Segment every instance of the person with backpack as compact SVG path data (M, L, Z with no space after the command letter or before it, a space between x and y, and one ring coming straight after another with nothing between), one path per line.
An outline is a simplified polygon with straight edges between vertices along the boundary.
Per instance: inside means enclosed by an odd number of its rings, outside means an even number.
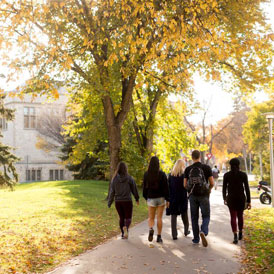
M220 172L216 165L215 165L213 169L212 170L213 177L214 181L214 186L215 190L217 190L218 182L219 174Z
M185 165L183 160L179 158L176 162L168 178L168 182L170 194L170 205L167 211L167 215L171 215L171 228L172 236L173 240L177 240L178 233L177 230L177 216L180 215L184 225L184 235L186 236L190 233L189 228L189 223L187 209L188 211L188 205L187 192L184 186L184 171Z
M201 155L198 150L194 150L192 153L193 164L185 169L184 187L188 190L189 196L191 216L193 234L194 238L192 239L193 244L198 244L201 238L203 246L206 247L208 244L206 237L208 234L208 228L210 220L210 207L209 196L214 184L211 167L200 162ZM202 220L201 229L199 229L199 209L201 210Z
M148 208L148 220L149 230L148 241L153 241L155 217L157 213L157 243L164 243L161 236L162 228L162 218L165 206L169 207L169 192L166 174L160 170L159 161L158 157L154 156L150 160L149 166L147 171L145 172L143 182L143 196L147 202Z
M131 223L132 217L133 206L131 194L133 194L136 201L137 205L139 205L139 197L137 188L134 180L128 173L127 165L123 162L120 162L117 167L116 171L111 182L109 195L108 200L108 207L110 208L115 199L115 206L119 216L119 225L122 233L121 238L124 239L128 239L129 227Z
M230 171L224 174L223 183L223 196L224 204L228 206L230 212L231 220L231 226L234 237L233 243L236 244L238 243L238 240L242 240L243 236L242 232L243 228L244 221L243 217L243 213L246 208L251 210L251 202L250 191L248 181L248 177L245 172L240 171L240 162L238 158L232 158L229 163L231 167ZM239 233L237 236L237 218L238 220L238 225Z

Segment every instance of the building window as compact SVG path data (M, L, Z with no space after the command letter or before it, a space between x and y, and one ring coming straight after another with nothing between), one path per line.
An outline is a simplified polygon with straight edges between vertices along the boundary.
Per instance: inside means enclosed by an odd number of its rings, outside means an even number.
M41 181L42 178L41 175L42 174L41 169L27 169L26 172L26 181Z
M49 173L49 180L64 180L64 170L59 170L55 169L57 170L50 170Z
M37 175L36 173L37 177L37 181L41 181L41 170L37 170Z
M59 170L55 170L55 180L59 180Z
M30 171L31 172L30 170L26 170L26 181L31 181Z
M53 174L53 170L50 170L50 174L49 178L50 176L49 180L52 180L50 181L55 180L52 178L54 178Z
M64 180L64 171L62 170L60 170L60 180Z
M4 118L0 118L0 129L5 130L9 129L8 128L8 125L6 119Z
M36 128L36 121L35 108L31 107L24 107L24 128L28 129L32 129Z

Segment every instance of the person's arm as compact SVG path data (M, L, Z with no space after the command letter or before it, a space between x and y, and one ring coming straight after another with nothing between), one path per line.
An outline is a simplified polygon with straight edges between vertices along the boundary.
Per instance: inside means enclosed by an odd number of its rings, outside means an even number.
M166 201L166 207L169 208L169 203L170 199L169 188L167 180L167 177L165 173L164 172L160 172L162 173L160 181L161 180L160 184L161 183L162 184L161 188L163 189L163 194Z
M131 191L135 198L137 205L139 205L139 196L137 187L135 182L133 178L132 179L131 177L130 184Z
M187 178L184 178L184 188L187 189Z
M184 187L187 191L187 186L188 176L187 169L185 169L184 176Z
M226 198L227 186L227 178L226 173L223 178L223 184L222 191L224 203L226 206L227 202Z
M209 187L210 193L211 191L211 190L214 186L214 181L212 171L212 170L208 165L208 175Z
M146 176L144 173L143 184L143 196L145 200L147 200L148 190L148 188L146 186Z
M170 173L167 180L169 189L169 195L171 195L171 190L172 192L171 185L171 175Z
M112 202L113 204L115 194L114 185L114 180L111 181L109 196L108 199L108 206L110 209Z
M251 209L251 203L250 190L249 186L248 179L247 175L244 172L244 187L246 195L247 201L247 208L250 209Z
M214 181L213 176L211 176L208 178L209 182L209 189L211 193L211 190L214 186Z

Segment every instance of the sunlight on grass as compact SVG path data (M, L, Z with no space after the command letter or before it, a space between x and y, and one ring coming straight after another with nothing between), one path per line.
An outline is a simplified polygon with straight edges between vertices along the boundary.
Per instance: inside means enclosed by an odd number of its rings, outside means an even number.
M246 213L245 229L246 233L245 238L245 244L246 252L244 262L246 269L253 269L255 273L274 273L274 208L261 208L259 209L253 209Z
M18 273L43 272L52 268L61 262L90 248L95 246L118 233L118 218L114 206L109 210L105 199L108 188L108 182L88 181L58 181L56 182L44 182L18 185L15 191L0 190L0 197L2 209L0 213L0 273ZM139 207L134 206L133 224L147 218L147 210L144 202L141 198L141 202Z

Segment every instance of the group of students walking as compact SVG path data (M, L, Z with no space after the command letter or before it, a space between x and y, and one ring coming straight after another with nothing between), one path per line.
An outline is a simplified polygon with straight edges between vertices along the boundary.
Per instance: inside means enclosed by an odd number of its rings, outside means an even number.
M201 156L199 150L194 150L192 153L193 164L185 168L185 162L181 159L177 160L168 178L164 172L160 170L160 165L158 157L154 156L151 159L147 170L144 175L143 184L143 196L147 203L148 209L148 241L153 241L154 236L155 216L157 221L157 234L156 241L159 243L164 243L161 235L163 225L162 218L166 207L166 215L171 215L171 233L173 240L177 240L178 235L177 230L177 217L180 216L184 226L184 236L190 234L189 228L188 211L188 201L190 205L191 220L193 235L192 244L198 244L201 240L204 247L208 246L208 242L206 237L209 233L210 211L210 203L209 199L211 190L216 184L216 180L214 181L212 169L207 164L202 164L200 160ZM229 208L231 219L231 226L234 236L233 243L236 243L243 238L243 212L245 208L251 209L250 198L250 193L247 176L244 172L240 171L240 162L236 157L230 160L231 170L224 174L223 185L223 190L222 190L224 202ZM128 173L127 166L124 162L120 162L111 182L108 200L108 206L109 208L115 199L115 206L119 216L119 223L122 234L122 239L127 239L132 217L133 204L131 195L133 195L138 206L139 204L139 194L134 180ZM199 227L199 213L201 210L202 222Z

